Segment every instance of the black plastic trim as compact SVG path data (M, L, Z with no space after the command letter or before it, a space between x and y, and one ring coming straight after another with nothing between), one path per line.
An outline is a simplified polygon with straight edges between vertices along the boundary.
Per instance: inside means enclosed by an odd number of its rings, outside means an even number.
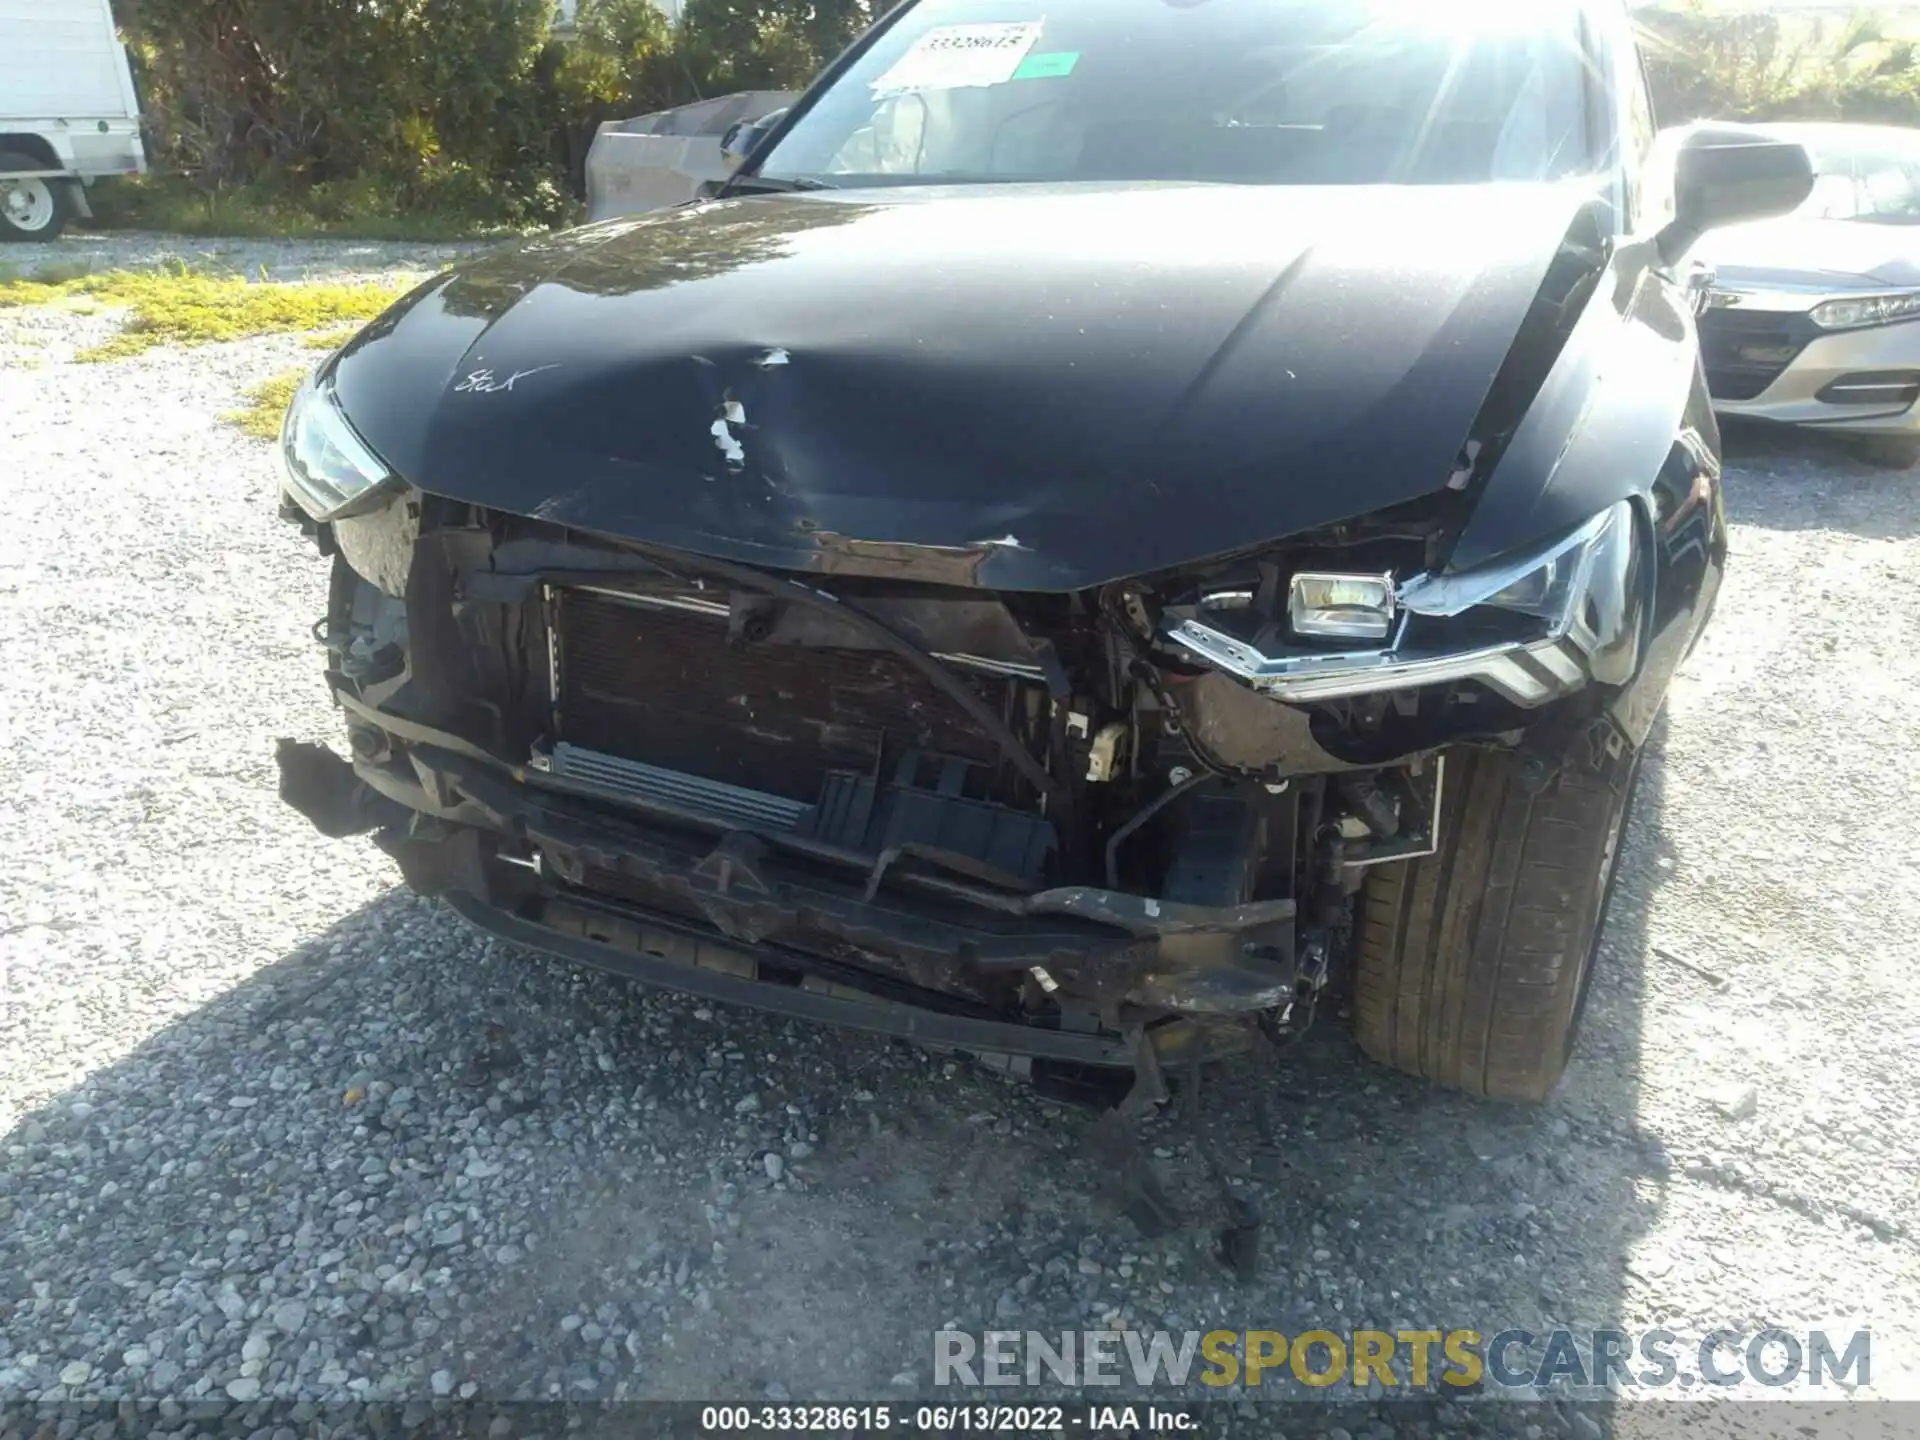
M930 1044L981 1052L1015 1054L1097 1066L1131 1068L1135 1059L1123 1040L952 1016L901 1004L867 1003L689 966L556 931L488 904L469 894L455 892L442 897L463 919L500 939L628 979L718 1002Z

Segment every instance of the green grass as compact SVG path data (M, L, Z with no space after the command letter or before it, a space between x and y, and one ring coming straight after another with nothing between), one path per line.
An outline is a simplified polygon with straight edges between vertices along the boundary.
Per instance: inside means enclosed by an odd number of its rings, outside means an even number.
M339 344L342 326L370 321L402 293L404 287L371 283L276 283L202 272L177 263L146 272L112 271L56 277L43 274L0 279L0 308L28 305L54 305L90 311L110 307L126 309L127 317L121 333L76 354L77 361L122 359L163 344L198 345L279 333L327 330L326 345Z
M489 209L448 207L402 207L390 189L359 181L305 190L270 184L205 189L178 176L146 176L102 181L88 192L96 229L149 230L196 237L292 239L321 238L443 243L505 237L525 233L525 227L507 223Z
M285 412L307 372L303 370L297 370L268 379L251 387L246 391L247 408L226 414L222 418L249 435L271 441L278 437Z
M360 328L356 325L347 325L337 328L316 332L306 337L303 343L309 348L326 351L330 351L342 345Z

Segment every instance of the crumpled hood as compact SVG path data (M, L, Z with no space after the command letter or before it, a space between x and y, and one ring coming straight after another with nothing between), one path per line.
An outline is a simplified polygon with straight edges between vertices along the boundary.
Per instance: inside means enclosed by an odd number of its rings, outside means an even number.
M1296 188L1161 185L964 187L759 196L610 221L492 255L421 288L349 344L334 372L348 418L398 472L427 491L593 531L794 571L854 570L1008 589L1068 590L1234 550L1439 491L1584 193L1562 187Z
M1823 292L1920 286L1920 227L1843 220L1787 219L1736 226L1711 233L1697 246L1696 257L1712 265L1720 284Z

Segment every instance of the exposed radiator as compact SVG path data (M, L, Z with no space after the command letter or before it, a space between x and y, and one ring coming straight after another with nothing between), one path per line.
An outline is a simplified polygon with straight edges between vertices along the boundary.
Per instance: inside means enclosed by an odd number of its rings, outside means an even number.
M625 772L627 783L670 784L673 771L754 792L753 805L777 796L809 806L820 800L831 772L874 774L913 750L971 761L983 792L1005 765L1000 749L949 696L907 663L884 651L729 643L725 614L639 604L593 591L569 589L554 592L554 682L559 740L648 768L657 773ZM996 711L1006 706L1008 680L970 676L966 682Z
M670 770L597 752L564 741L554 746L549 761L552 774L645 801L697 811L748 829L794 831L812 809L802 802L693 777Z

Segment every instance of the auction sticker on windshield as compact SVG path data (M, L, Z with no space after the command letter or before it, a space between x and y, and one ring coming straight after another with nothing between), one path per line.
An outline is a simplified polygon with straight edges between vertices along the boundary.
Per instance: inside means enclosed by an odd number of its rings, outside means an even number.
M929 89L951 89L999 85L1010 80L1040 35L1042 22L961 24L929 28L872 86L876 93Z

